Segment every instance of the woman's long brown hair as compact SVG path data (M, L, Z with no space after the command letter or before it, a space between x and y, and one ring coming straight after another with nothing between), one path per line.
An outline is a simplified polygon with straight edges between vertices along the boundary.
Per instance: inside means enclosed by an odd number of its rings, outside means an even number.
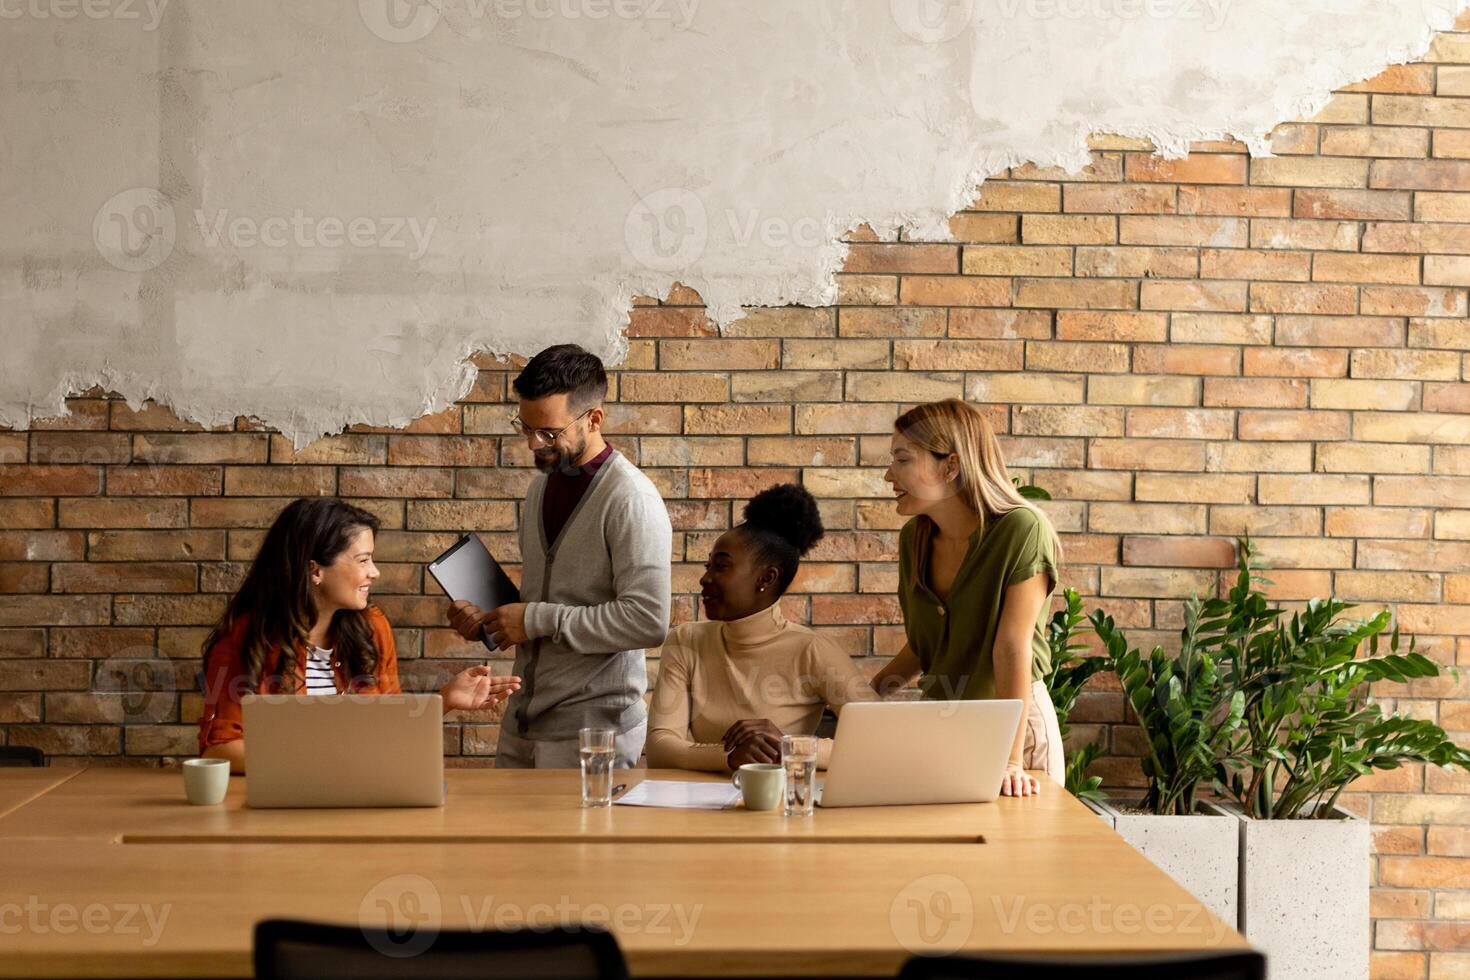
M258 685L265 660L278 647L292 652L297 641L305 641L316 615L311 593L309 562L324 566L333 564L349 547L354 536L364 529L378 531L379 521L372 513L335 498L302 498L290 503L278 516L267 533L245 579L204 644L203 653L206 660L212 647L246 619L242 656L251 690ZM337 610L329 630L334 649L353 680L372 681L378 662L378 652L363 610ZM305 680L298 675L295 655L284 655L280 660L286 690L298 690Z

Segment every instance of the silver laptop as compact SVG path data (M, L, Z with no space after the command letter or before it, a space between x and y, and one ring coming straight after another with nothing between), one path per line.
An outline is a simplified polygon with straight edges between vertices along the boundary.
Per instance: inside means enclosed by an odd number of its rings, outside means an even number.
M242 695L247 806L260 808L441 806L444 802L442 700L439 694L338 695L248 695Z
M1020 723L1023 702L1015 698L965 701L851 702L842 707L825 779L820 781L815 802L824 807L975 802L991 802L999 796L1001 782Z

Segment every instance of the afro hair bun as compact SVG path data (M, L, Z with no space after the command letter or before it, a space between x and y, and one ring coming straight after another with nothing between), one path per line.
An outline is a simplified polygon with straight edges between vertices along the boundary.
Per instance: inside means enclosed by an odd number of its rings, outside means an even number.
M755 495L745 506L743 514L746 524L775 534L789 542L803 557L825 534L816 500L804 487L788 483L771 486Z

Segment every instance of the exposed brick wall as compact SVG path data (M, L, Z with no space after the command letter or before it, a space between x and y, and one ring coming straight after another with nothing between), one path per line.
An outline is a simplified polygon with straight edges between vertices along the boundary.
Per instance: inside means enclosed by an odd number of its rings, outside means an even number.
M892 419L912 402L958 395L988 407L1016 474L1047 487L1066 552L1065 579L1147 644L1174 641L1183 596L1217 589L1236 534L1256 536L1283 601L1333 593L1372 609L1388 605L1441 663L1470 663L1470 18L1440 37L1428 59L1343 90L1317 119L1280 126L1273 159L1250 159L1237 142L1198 143L1189 159L1164 162L1135 140L1098 137L1090 170L1078 176L1026 167L989 181L972 207L952 220L956 243L881 242L857 233L835 309L759 309L718 336L688 290L634 308L631 357L613 377L612 440L658 483L674 519L676 618L693 617L700 563L739 503L773 481L802 480L821 500L829 532L784 602L790 615L826 630L871 668L901 647L894 550L899 522L882 479ZM0 740L45 748L60 765L89 761L149 765L193 751L199 696L191 691L200 643L278 509L294 495L342 494L381 516L379 602L396 625L406 681L424 684L480 655L442 627L443 602L421 564L471 528L503 556L514 556L521 498L531 474L526 448L508 434L508 365L483 358L476 388L454 408L398 431L361 427L303 450L247 421L206 433L151 405L139 413L97 391L70 400L71 416L0 436ZM1470 977L1470 777L1411 767L1366 779L1345 802L1372 816L1377 833L1375 977ZM1075 712L1077 738L1102 738L1114 754L1097 766L1112 786L1137 785L1139 743L1116 692L1099 683ZM1470 738L1470 681L1445 678L1380 689L1386 701ZM466 718L446 727L446 748L457 764L483 764L494 751L495 718Z

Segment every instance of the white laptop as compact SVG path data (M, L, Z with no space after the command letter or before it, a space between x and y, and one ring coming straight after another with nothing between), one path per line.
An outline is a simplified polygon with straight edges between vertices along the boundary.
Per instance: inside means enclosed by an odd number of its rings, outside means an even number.
M824 807L975 802L992 802L999 796L1001 782L1020 723L1022 701L1015 699L885 702L851 702L842 707L825 778L819 782L816 803Z
M444 803L442 700L439 694L337 695L247 695L242 696L245 755L246 805L259 808L440 806Z

